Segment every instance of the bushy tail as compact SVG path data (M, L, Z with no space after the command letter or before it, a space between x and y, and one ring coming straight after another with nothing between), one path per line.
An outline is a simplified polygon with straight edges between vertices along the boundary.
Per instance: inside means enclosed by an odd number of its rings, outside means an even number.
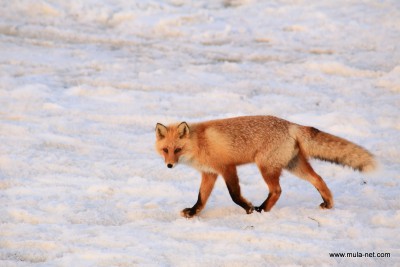
M296 124L295 129L291 128L291 134L294 134L299 143L300 147L306 156L350 167L361 172L371 171L376 168L376 162L373 155L368 151L360 146L344 139L321 131L315 128L311 127L297 126Z

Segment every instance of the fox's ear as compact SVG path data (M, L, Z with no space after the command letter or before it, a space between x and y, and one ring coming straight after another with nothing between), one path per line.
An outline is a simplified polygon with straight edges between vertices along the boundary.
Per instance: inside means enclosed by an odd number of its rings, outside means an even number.
M162 123L157 123L156 125L155 132L156 130L156 135L157 139L163 139L165 136L167 132L167 127L161 124Z
M188 124L185 122L183 122L178 125L178 133L180 138L188 137L189 136L189 132L190 132Z

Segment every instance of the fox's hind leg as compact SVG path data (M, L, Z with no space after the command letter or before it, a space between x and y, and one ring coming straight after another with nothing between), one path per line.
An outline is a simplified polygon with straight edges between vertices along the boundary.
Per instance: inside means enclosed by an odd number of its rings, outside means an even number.
M263 165L258 164L258 167L269 189L269 193L267 198L260 206L255 208L256 211L260 212L263 210L267 212L271 210L271 209L275 204L278 200L280 196L282 191L280 186L279 179L282 169L280 168L269 168Z
M211 193L216 181L218 174L210 173L204 173L203 171L202 175L202 179L198 196L198 200L192 208L186 208L180 212L183 217L190 218L199 213L204 207Z
M288 170L292 173L301 178L310 182L319 192L324 202L320 204L320 207L324 209L329 209L333 207L333 198L331 192L322 178L315 172L306 158L300 151L299 154L291 160L286 168Z

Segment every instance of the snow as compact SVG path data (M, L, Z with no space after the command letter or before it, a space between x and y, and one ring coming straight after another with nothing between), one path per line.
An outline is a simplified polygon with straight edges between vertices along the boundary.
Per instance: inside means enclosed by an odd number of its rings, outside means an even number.
M400 2L396 0L366 1L341 0L337 1L173 0L128 1L116 0L93 1L23 0L0 2L0 200L0 266L267 266L288 265L399 266L400 238ZM200 176L194 169L180 165L170 171L154 150L154 127L157 122L195 121L254 114L275 115L301 124L310 125L353 141L372 151L380 162L380 169L372 174L362 174L338 166L316 161L311 162L334 194L335 209L319 210L320 196L310 184L285 173L281 176L282 196L270 213L248 215L232 202L223 181L219 179L206 207L198 217L188 220L180 217L180 210L193 205L197 198ZM256 168L249 165L238 168L243 194L256 206L267 197L267 188ZM391 258L332 258L330 252L389 252Z

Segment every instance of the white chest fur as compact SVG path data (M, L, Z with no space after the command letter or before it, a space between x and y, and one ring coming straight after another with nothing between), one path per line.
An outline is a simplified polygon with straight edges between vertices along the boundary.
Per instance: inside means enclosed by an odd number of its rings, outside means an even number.
M181 156L179 160L179 162L180 162L187 165L192 167L196 169L201 172L212 173L217 173L214 169L206 165L200 163L192 158L184 157L186 156Z

